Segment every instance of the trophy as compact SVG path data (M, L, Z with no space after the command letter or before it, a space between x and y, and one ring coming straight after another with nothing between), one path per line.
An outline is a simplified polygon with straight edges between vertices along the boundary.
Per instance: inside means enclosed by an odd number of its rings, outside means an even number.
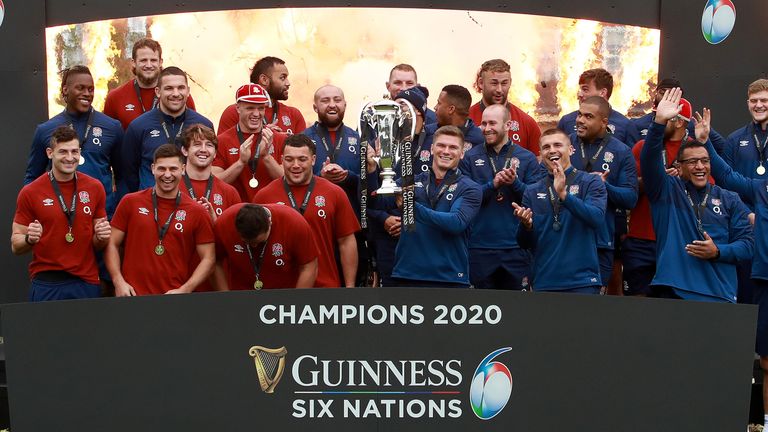
M375 159L381 170L381 185L375 194L382 195L392 195L401 193L403 189L394 182L395 174L394 167L400 163L404 171L412 172L412 165L401 164L406 150L410 159L410 146L415 133L415 109L408 101L402 100L400 103L385 99L377 102L370 102L363 107L360 118L360 134L363 141L371 143L374 148L380 151L380 155Z

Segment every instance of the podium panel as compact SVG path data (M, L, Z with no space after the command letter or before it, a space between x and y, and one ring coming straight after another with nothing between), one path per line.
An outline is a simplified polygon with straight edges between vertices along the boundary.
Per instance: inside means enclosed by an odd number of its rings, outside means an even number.
M743 430L748 416L756 314L755 306L715 304L664 300L476 290L407 289L318 289L220 293L2 305L12 431L237 431L264 430L336 432L353 431L689 431Z

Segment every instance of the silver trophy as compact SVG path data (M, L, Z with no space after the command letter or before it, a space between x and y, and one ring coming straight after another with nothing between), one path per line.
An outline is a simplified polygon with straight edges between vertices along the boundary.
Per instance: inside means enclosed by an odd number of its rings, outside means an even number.
M403 100L399 103L387 99L368 103L363 107L360 118L360 129L361 139L370 143L375 150L380 150L379 156L374 158L381 169L381 185L375 194L382 195L392 195L401 193L402 189L395 182L395 172L393 168L400 163L403 156L403 143L412 141L415 131L415 108L407 101Z

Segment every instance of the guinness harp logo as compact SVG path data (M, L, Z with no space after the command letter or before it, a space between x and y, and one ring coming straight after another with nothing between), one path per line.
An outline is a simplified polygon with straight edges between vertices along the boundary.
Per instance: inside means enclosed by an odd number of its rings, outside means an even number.
M252 346L249 351L249 355L253 357L261 389L266 393L273 393L283 374L285 367L285 357L288 351L284 346L276 349L271 349L260 346Z

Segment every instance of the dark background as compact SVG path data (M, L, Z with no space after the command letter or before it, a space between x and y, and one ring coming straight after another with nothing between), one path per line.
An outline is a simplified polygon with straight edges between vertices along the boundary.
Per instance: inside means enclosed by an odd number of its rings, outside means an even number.
M545 15L591 19L605 22L636 25L661 29L660 77L675 77L682 80L686 93L696 109L705 106L713 107L713 126L725 135L750 119L746 109L746 86L755 79L765 76L768 63L761 31L768 20L768 5L758 0L736 0L736 25L730 36L719 45L709 45L701 35L701 17L706 0L664 0L624 1L584 0L517 1L477 0L470 3L473 10ZM228 0L189 0L182 2L166 2L154 0L5 0L6 14L0 30L0 125L3 153L0 163L0 192L6 203L0 210L0 238L9 239L16 197L21 186L34 127L47 119L45 61L45 27L104 19L207 10L296 7L396 7L466 9L468 5L465 1L447 0L437 2L418 0L358 0L336 1L318 0L268 1ZM0 304L23 300L27 297L28 279L25 267L30 257L13 257L8 246L0 250L5 289L0 290ZM412 23L389 23L382 21L370 25L418 25L418 15ZM520 35L520 43L525 43L525 35Z
M230 431L263 430L335 432L498 431L660 432L675 431L718 432L744 430L748 411L756 306L613 297L481 290L425 289L275 290L17 304L2 306L2 316L13 432L65 431ZM346 387L299 387L290 372L297 357L314 354L320 360L461 360L462 385L456 387ZM444 398L461 400L461 419L293 419L291 406L294 399L333 399L337 409L342 396L294 395L295 390L450 390L462 393ZM258 315L264 304L296 305L298 318L303 305L313 305L316 315L320 305L423 305L423 325L360 325L356 321L346 325L264 325ZM483 357L501 347L513 348L495 359L509 368L514 382L508 405L493 420L481 421L471 412L468 393L473 373ZM503 313L498 325L434 325L435 305L498 305ZM287 348L286 370L273 395L261 392L249 347ZM376 396L345 396L366 402ZM411 400L400 396L380 396L384 399Z

